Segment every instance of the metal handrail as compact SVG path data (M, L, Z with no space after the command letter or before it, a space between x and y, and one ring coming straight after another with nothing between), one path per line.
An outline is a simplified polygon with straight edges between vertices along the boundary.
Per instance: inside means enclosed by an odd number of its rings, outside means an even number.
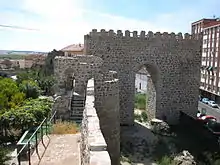
M31 140L41 127L43 123L44 123L47 118L44 118L44 119L41 123L37 128L30 138L28 140L24 146L22 148L17 155L19 155L23 150L26 146Z
M28 147L28 157L29 165L31 165L31 161L30 159L31 155L30 151L31 153L30 149L31 145L31 141L34 137L35 135L36 139L36 147L38 147L37 133L41 128L41 139L39 139L39 141L43 140L42 129L43 124L46 123L46 136L48 133L48 129L47 131L48 127L48 121L47 119L49 118L44 118L44 119L34 132L30 138L29 138L25 144L20 150L12 161L11 165L15 165L14 161L15 161L16 158L18 160L18 164L21 165L21 163L20 156L23 150L27 147ZM56 110L51 117L49 121L50 123L54 118L54 124L56 119L56 117L55 116L57 112ZM35 149L38 150L38 148ZM46 151L46 148L45 149Z

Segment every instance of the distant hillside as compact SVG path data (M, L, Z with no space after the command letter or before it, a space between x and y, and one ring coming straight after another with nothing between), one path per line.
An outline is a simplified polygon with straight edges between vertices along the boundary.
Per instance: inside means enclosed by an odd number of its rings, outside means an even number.
M48 52L44 52L30 51L18 51L14 50L16 51L12 50L0 50L0 59L24 59L25 57L25 56L33 54L41 54L43 53L44 54Z
M46 53L48 52L44 52L32 51L24 51L10 50L0 50L0 54L3 55L11 54L9 55L13 54L20 55L22 55L37 54Z

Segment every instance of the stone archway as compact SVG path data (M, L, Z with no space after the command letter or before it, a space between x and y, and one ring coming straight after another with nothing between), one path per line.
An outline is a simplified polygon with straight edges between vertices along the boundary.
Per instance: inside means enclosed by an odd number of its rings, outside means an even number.
M86 92L86 88L88 80L92 77L94 77L94 74L100 70L102 64L102 60L98 57L92 56L76 55L72 57L61 57L59 56L55 58L54 62L54 66L55 70L54 69L55 76L57 80L57 89L56 94L60 96L61 96L59 100L60 101L55 102L55 106L59 116L62 118L64 117L65 119L70 117L71 111L72 106L71 105L73 96L73 92L75 92L79 94L82 98L85 98ZM73 78L74 80L74 90L73 87Z
M94 82L95 90L94 88L95 100L95 107L100 121L100 127L106 141L107 145L107 149L110 155L112 163L113 165L119 164L120 160L120 131L119 108L119 95L117 73L114 71L110 71L106 72L102 70L101 71L103 62L100 57L90 56L77 55L73 57L55 57L55 75L58 81L58 86L67 90L63 84L65 84L65 80L68 80L69 75L74 74L75 83L74 90L82 96L86 94L86 85L89 79L94 78ZM64 111L63 115L67 113L64 113L69 110L64 106L68 104L64 100L70 100L68 93L62 93L61 92L62 96L58 105L63 107L58 107Z
M93 77L94 77L95 73L99 71L101 67L102 63L102 59L98 57L92 56L76 55L72 57L56 57L55 60L55 76L57 79L57 83L58 87L61 91L66 90L66 84L69 84L71 82L65 82L67 81L74 77L75 83L75 92L79 93L81 95L85 95L86 85L89 79Z
M134 68L134 73L137 73L141 68L145 68L145 69L149 75L148 74L147 83L147 93L144 93L148 95L146 102L146 110L148 117L149 121L150 120L154 118L155 118L157 109L157 105L160 104L159 98L156 98L160 96L157 96L157 94L159 91L159 86L160 72L156 65L145 63L141 64L138 64L137 67Z
M139 36L136 31L132 32L126 30L124 35L120 29L116 33L112 30L108 31L102 30L99 32L95 29L84 37L85 52L87 55L91 54L99 57L103 59L102 70L115 70L118 74L120 86L120 119L122 125L133 125L134 120L133 113L133 101L135 76L134 75L135 71L140 65L149 64L157 67L160 73L160 76L157 83L157 100L155 117L161 119L162 119L165 113L169 124L178 123L179 112L182 111L191 116L196 116L198 101L200 78L200 65L201 57L200 50L201 42L195 39L187 33L183 37L181 33L177 34L159 33L148 32L147 36L143 30Z

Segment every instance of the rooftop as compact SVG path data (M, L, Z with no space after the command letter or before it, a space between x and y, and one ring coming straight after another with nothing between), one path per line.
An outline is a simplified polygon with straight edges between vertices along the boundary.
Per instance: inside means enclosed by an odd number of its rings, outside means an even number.
M83 51L84 48L84 44L74 44L67 46L60 50L63 51Z
M204 24L204 28L208 28L211 27L218 25L220 25L220 21L214 21L216 22L211 22Z
M202 19L201 19L192 23L193 24L191 25L196 24L200 22L204 22L208 21L208 22L212 21L216 21L218 19L216 18L212 18L206 19L208 18L204 18Z

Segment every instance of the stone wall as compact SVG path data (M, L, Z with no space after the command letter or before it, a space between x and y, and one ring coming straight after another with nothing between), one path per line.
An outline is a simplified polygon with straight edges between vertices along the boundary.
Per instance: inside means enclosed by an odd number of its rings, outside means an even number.
M98 57L92 56L77 55L70 57L57 56L54 60L54 66L55 70L54 71L57 82L56 90L56 94L61 97L55 102L55 108L60 116L63 118L68 118L68 117L70 110L71 100L73 91L73 87L74 87L74 91L84 97L86 93L86 89L87 81L91 78L98 72L101 67L100 67L102 64L102 60Z
M111 164L114 165L119 165L120 161L120 126L119 105L119 85L117 77L117 72L113 71L108 71L110 72L100 73L96 74L95 81L95 106L100 122L100 127L107 143L107 149L110 155L111 159Z
M150 115L160 119L166 118L168 123L173 124L178 122L179 112L183 111L191 116L195 116L197 111L200 78L200 74L201 52L200 54L201 41L196 40L193 36L185 33L184 38L181 33L175 34L149 32L146 34L144 30L138 35L137 31L131 32L126 30L124 35L120 29L116 33L112 30L108 31L102 30L98 33L96 29L84 36L84 49L86 55L93 55L99 57L103 60L102 71L114 70L118 73L120 94L120 119L121 125L133 125L134 119L134 103L135 81L135 73L144 65L151 76L153 84L154 84L156 93L156 103L155 114Z
M93 165L97 164L102 165L111 165L111 162L110 157L107 151L107 145L103 135L100 129L100 122L96 112L96 110L94 106L94 83L91 79L88 83L87 89L86 104L84 112L81 133L81 164L84 165Z

